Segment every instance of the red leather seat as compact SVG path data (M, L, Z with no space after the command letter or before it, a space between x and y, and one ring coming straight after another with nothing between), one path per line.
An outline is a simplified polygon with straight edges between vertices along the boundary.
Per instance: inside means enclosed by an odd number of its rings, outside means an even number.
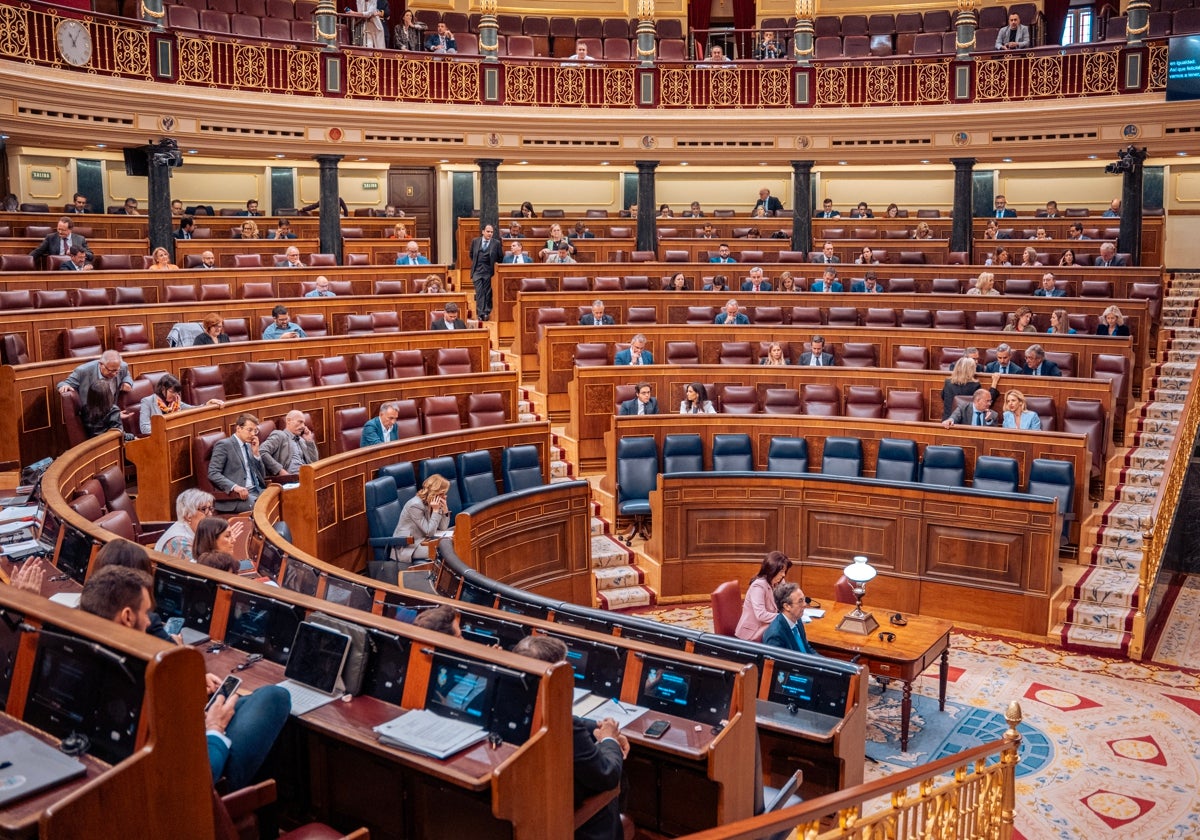
M723 365L750 365L756 363L750 341L740 342L722 342L719 357L719 363Z
M868 308L864 325L868 327L892 327L896 326L896 314L894 309L886 308L875 308ZM831 324L833 323L831 314Z
M214 487L208 477L208 469L213 449L218 442L228 436L227 432L219 431L213 431L196 435L192 442L192 463L196 486L200 489L213 495L217 501L228 501L237 498L232 495L223 492Z
M435 360L435 375L443 375L473 372L469 352L466 348L440 348L436 351Z
M164 298L165 302L192 302L197 300L197 293L194 285L184 285L164 284Z
M288 391L293 390L309 389L315 386L315 381L308 360L285 360L278 362L279 377L282 390Z
M587 342L575 344L574 359L576 366L605 366L612 363L609 355L610 345L605 342Z
M727 636L733 636L741 616L742 608L742 600L738 580L730 580L719 585L711 594L711 601L714 632Z
M351 382L349 371L345 357L340 355L329 357L314 359L312 363L314 379L319 386L326 386L347 384Z
M467 404L468 428L477 428L487 426L501 425L507 422L503 395L498 393L469 394Z
M74 358L97 356L104 351L99 332L95 325L86 327L70 328L63 332L65 357Z
M9 310L28 309L33 308L33 298L30 290L23 289L17 290L0 291L0 310Z
M1104 437L1105 415L1100 401L1074 398L1068 398L1064 411L1062 431L1072 433L1086 435L1089 449L1092 455L1091 475L1096 478L1103 473L1106 448Z
M344 324L341 333L346 336L355 336L372 334L374 332L371 315L367 314L346 314Z
M11 365L26 364L30 361L28 351L23 337L17 334L4 334L2 346L3 363Z
M865 418L883 418L885 411L883 392L879 387L866 385L850 385L847 390L845 412L846 417Z
M127 271L132 270L133 267L130 255L124 254L101 254L96 256L95 267L99 270L118 270Z
M297 322L308 337L324 337L328 335L328 331L324 313L301 313L296 316Z
M712 324L716 314L716 306L688 306L685 321L686 324L691 325Z
M841 416L840 398L837 386L824 383L807 383L802 386L801 393L804 414L812 416Z
M895 389L890 391L887 396L885 418L892 421L918 422L926 419L923 394L918 390Z
M404 282L400 280L375 280L373 287L373 295L378 296L405 294Z
M752 385L726 385L721 390L721 412L727 414L753 414L758 412L757 388Z
M128 325L119 325L115 326L114 349L121 353L151 349L152 346L144 324L132 324Z
M397 333L401 331L398 313L393 310L370 313L371 323L371 330L375 333Z
M334 424L335 430L334 439L336 448L335 452L346 452L359 448L361 442L362 428L370 418L368 408L361 406L335 409L334 416Z
M336 255L324 253L310 253L308 265L314 267L337 267Z
M791 311L791 325L811 325L816 326L822 324L821 317L822 313L820 307L802 306L794 306Z
M456 431L462 428L461 420L458 409L457 399L453 396L434 396L424 398L422 403L423 433L428 434L450 431Z
M919 329L930 329L933 325L933 315L929 310L923 309L903 309L901 314L900 325L902 328Z
M395 379L421 377L426 375L424 356L420 350L393 350L389 357L389 364L391 372L391 377Z
M696 342L688 341L667 341L666 346L666 363L674 365L700 365L699 352Z
M387 380L390 376L386 355L380 351L376 353L360 353L350 357L348 364L354 382Z
M933 328L940 329L963 330L967 329L967 322L966 313L960 310L936 310L933 315Z
M278 362L263 362L252 361L244 363L242 393L246 397L279 392L282 389Z
M768 388L764 390L763 413L777 415L799 415L803 413L798 389L786 388Z
M847 342L842 345L840 358L842 366L849 367L877 367L877 353L876 346L869 343Z
M254 254L237 254L233 256L234 264L236 268L262 268L262 258L260 254Z
M904 369L912 369L923 370L928 368L929 354L928 348L924 346L901 345L897 347L893 367Z
M265 299L274 298L276 295L273 283L266 281L250 281L242 284L241 289L241 295L243 299Z
M215 300L230 300L232 297L230 285L226 283L206 284L200 284L200 293L199 298L202 301Z
M66 290L47 290L37 289L33 293L34 306L39 309L50 308L65 308L71 305L69 294Z
M857 307L842 307L832 307L828 308L827 323L831 326L859 326L859 316ZM894 313L893 315L893 324L894 326Z
M395 400L399 415L396 422L397 438L404 439L418 436L422 434L422 422L419 414L416 399Z
M108 290L104 288L80 288L73 290L73 299L75 307L104 306L108 306L110 303Z
M227 396L223 375L219 365L210 365L185 368L182 373L183 400L192 405L204 405L209 399L216 399L225 400Z

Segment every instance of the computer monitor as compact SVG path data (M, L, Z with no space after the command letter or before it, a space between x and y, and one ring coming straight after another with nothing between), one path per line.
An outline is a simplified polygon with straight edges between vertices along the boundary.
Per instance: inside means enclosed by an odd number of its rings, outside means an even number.
M626 663L626 649L613 644L556 633L547 633L553 637L559 639L568 647L567 660L574 670L574 684L576 688L583 689L601 696L615 697L620 694Z
M639 689L637 703L651 709L706 723L715 724L727 719L736 673L646 655L643 659L642 683Z
M436 561L436 576L433 589L440 595L448 598L457 598L461 577L443 559Z
M114 765L130 756L135 746L144 687L145 662L114 652L100 644L76 637L64 630L47 626L38 636L38 647L24 714L24 721L61 739L75 733L85 736L89 741L88 753Z
M661 630L637 626L628 626L618 621L617 624L621 631L620 637L675 650L683 650L687 648L688 635L683 628L672 628L663 624Z
M851 679L854 673L849 670L842 671L822 668L818 665L802 662L790 662L785 659L776 659L773 666L771 679L766 700L799 709L839 718L845 716Z
M597 610L572 604L563 603L554 609L554 622L585 629L605 635L613 635L613 625L609 618L603 613Z
M56 565L61 572L67 575L73 580L82 585L85 581L92 553L95 543L91 537L72 526L64 524L56 560Z
M1191 34L1172 37L1168 41L1166 94L1166 101L1182 101L1200 99L1200 35Z
M425 708L442 716L454 718L488 728L498 681L492 667L484 663L439 652L433 655Z
M544 605L532 603L522 599L502 594L496 598L496 607L504 611L519 615L545 620L549 614L549 608Z
M154 581L154 597L157 611L161 618L184 617L186 626L208 634L218 589L216 581L182 573L159 563L155 570Z
M304 618L305 612L302 607L288 604L248 592L235 590L231 598L224 642L230 646L250 654L259 653L269 660L281 664L286 664L297 627Z
M365 585L334 576L329 574L326 581L326 587L324 595L326 601L347 606L356 609L368 612L372 610L374 597L371 589Z
M458 596L458 600L478 605L492 607L495 602L495 595L491 589L477 582L473 582L470 578L465 578Z
M464 639L491 646L496 646L509 651L523 638L529 634L525 626L517 623L484 615L477 615L465 611L460 613L460 629Z
M411 645L410 640L400 636L387 633L370 627L367 633L367 658L362 686L362 694L387 702L400 705L403 693L404 683Z
M407 623L412 623L421 610L432 606L427 601L418 599L398 592L385 592L384 599L383 615Z
M261 577L277 582L278 580L284 557L284 552L269 542L264 542L258 559L258 572Z
M745 649L741 640L713 634L705 634L693 643L693 653L742 664L756 665L759 680L763 674L764 655Z

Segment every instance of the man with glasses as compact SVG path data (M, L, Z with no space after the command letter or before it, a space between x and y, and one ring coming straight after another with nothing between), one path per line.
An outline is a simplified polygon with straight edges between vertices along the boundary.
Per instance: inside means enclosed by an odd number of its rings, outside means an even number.
M806 601L804 594L796 583L785 581L774 588L773 592L779 613L766 630L761 643L795 651L815 655L815 651L809 643L804 632L802 619Z
M304 413L298 410L292 410L284 417L285 429L277 429L268 436L261 446L260 455L265 468L272 475L297 475L301 465L314 463L319 457L313 431L306 425Z
M232 435L218 442L213 448L208 468L208 478L216 489L233 498L217 500L215 507L219 513L238 513L251 510L257 497L265 487L265 472L259 449L258 429L259 421L253 414L243 413L237 419L237 423Z
M61 395L76 394L79 402L79 415L89 438L113 428L121 428L121 414L117 404L118 393L132 391L133 384L128 368L117 351L107 350L97 360L86 362L75 368L56 388Z
M618 414L623 416L638 415L654 415L658 413L658 402L652 395L652 386L648 383L640 383L636 386L635 397L622 403L619 407Z

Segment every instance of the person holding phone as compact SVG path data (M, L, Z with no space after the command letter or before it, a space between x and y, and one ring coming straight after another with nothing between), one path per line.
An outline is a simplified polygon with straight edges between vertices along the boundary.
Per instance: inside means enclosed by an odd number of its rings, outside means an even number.
M238 418L233 434L217 443L213 448L208 468L208 477L213 486L227 496L214 502L218 513L239 513L251 510L258 496L265 487L265 472L259 448L258 429L259 419L252 414L243 412Z
M424 542L438 532L448 528L450 522L447 496L449 481L443 476L435 474L426 478L417 494L405 504L401 511L393 537L409 537L411 545L401 550L397 559L408 560L427 560L430 552Z
M273 309L271 314L274 319L273 323L269 324L263 331L262 340L294 339L307 337L304 330L297 324L290 322L288 308L282 304L277 304Z
M304 413L298 410L292 410L287 413L284 420L284 428L273 431L260 446L260 454L264 468L268 475L296 475L302 465L314 463L319 457L313 431L306 426Z

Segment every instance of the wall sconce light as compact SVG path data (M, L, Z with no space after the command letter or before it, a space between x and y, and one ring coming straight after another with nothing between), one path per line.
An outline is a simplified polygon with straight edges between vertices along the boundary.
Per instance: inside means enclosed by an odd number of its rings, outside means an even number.
M843 574L852 584L852 590L856 599L856 607L845 615L838 625L837 630L863 635L870 634L880 626L871 613L864 613L862 609L862 599L865 592L865 585L876 576L877 571L870 565L867 556L860 555L853 557L853 562L844 568Z

